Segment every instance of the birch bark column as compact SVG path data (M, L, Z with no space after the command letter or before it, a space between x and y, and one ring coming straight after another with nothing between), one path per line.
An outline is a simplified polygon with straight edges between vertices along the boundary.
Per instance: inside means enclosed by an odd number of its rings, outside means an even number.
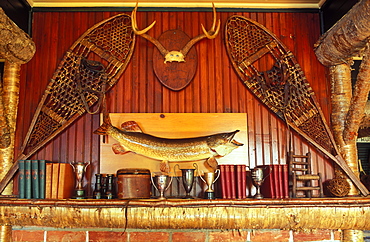
M13 22L10 18L6 16L5 12L0 8L0 57L5 59L4 74L0 89L0 168L0 179L3 178L13 164L14 154L14 137L16 125L19 95L19 76L21 64L25 64L34 56L35 50L35 45L31 38ZM9 195L13 194L13 187L11 182L5 189L2 194L5 195Z
M369 49L367 48L370 38L370 0L364 0L359 2L340 20L327 32L322 36L316 45L315 52L318 59L321 63L329 68L330 72L329 76L331 81L332 89L332 108L333 112L331 118L333 133L341 154L348 164L357 175L359 175L357 148L356 144L359 128L363 119L370 86L369 59ZM354 56L364 55L360 68L355 87L352 91L351 76L351 66ZM358 195L359 193L353 184L348 180L351 185L350 191L348 195Z

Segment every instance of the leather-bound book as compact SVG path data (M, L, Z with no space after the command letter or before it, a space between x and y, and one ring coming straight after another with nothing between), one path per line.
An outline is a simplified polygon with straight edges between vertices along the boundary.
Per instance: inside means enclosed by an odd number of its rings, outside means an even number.
M75 183L75 180L72 166L68 163L60 163L59 170L58 192L57 199L62 199L71 198L73 195Z

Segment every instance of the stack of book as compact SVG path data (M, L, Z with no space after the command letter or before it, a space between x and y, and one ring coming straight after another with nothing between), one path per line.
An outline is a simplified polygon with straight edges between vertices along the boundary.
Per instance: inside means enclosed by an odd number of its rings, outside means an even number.
M57 163L44 160L19 160L19 181L18 185L19 191L19 198L32 199L57 199L72 198L75 184L75 180L72 165L65 163Z
M59 199L72 198L75 186L75 177L74 172L72 166L68 163L46 163L46 174L45 197L47 199Z
M24 198L29 199L33 198L37 199L41 199L45 198L45 174L46 160L20 160L19 163L19 198Z
M266 198L273 198L277 199L284 198L289 198L289 182L288 165L284 164L280 164L276 165L271 165L257 166L264 168L264 174L266 177L261 187L261 194Z
M246 175L247 177L246 170L246 165L234 165L226 164L224 165L219 165L220 173L220 175L221 195L223 199L242 199L246 198Z

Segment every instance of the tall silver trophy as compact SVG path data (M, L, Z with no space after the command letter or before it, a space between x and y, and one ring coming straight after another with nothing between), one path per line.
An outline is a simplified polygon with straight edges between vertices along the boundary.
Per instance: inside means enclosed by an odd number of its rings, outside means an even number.
M195 171L198 171L198 167L196 163L193 163L194 170L193 168L187 169L180 169L178 164L175 165L174 170L175 172L176 168L180 170L182 175L182 182L186 193L185 197L182 198L187 199L191 199L195 198L191 196L190 193L192 189L194 183ZM178 176L177 179L179 179Z
M218 169L217 168L215 172L204 172L204 176L200 176L201 180L207 185L207 189L205 191L204 198L207 199L215 199L215 193L213 188L213 184L216 182L220 175L220 170Z
M84 199L86 198L85 194L85 190L83 187L82 182L84 175L84 174L86 171L87 166L90 165L90 161L86 162L77 162L73 161L69 163L71 165L73 169L75 174L76 184L77 184L74 193L74 197L72 198L79 199Z
M172 182L172 177L168 175L161 174L157 175L151 176L152 183L154 187L159 193L160 194L158 198L159 199L166 199L166 197L164 195L165 191L169 188Z
M253 184L256 188L256 193L254 197L256 199L263 199L263 195L261 194L261 190L260 188L262 185L265 179L270 175L271 171L266 175L264 175L264 171L269 167L255 167L251 172L252 182Z

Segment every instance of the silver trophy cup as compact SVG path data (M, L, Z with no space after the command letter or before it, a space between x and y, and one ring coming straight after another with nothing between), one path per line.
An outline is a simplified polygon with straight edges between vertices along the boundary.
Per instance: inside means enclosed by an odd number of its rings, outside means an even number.
M154 179L152 175L151 177L152 183L154 187L160 194L158 198L159 199L166 199L166 197L164 195L165 191L169 188L172 182L172 177L168 175L156 175L155 174Z
M251 172L252 182L253 184L256 188L256 193L254 197L256 199L263 199L263 195L261 193L260 187L261 187L265 179L270 175L271 171L265 177L264 174L264 170L269 167L255 167Z
M201 180L207 185L207 189L205 191L204 198L207 199L215 199L215 193L213 188L213 184L216 182L220 175L220 170L218 169L217 168L215 172L205 172L203 176L200 176Z
M82 182L84 174L86 171L87 166L90 165L90 161L86 162L77 162L73 161L69 163L71 165L73 169L75 174L76 184L77 184L74 193L74 197L72 198L81 199L85 199L85 191L83 187Z
M175 171L177 167L180 171L181 170L182 178L182 182L186 193L185 197L182 198L187 199L191 199L195 198L191 196L190 193L192 189L194 183L195 171L198 170L198 167L196 163L193 163L193 167L196 169L191 168L191 169L180 169L178 164L175 165L174 169ZM178 176L177 179L179 180Z

